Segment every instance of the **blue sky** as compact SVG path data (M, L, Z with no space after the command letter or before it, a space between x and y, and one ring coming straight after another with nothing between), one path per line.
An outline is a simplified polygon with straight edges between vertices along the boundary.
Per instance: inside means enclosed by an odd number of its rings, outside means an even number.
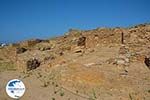
M125 27L137 24L143 23L150 22L150 0L0 0L0 42L15 42L28 39L35 38L47 38L61 35L68 31L68 29L72 28L83 29L91 29L99 27L114 27L121 26Z

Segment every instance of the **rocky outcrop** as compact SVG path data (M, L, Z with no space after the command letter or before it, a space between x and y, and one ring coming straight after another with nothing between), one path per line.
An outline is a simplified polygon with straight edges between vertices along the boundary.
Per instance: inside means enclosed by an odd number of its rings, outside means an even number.
M124 46L121 46L119 50L119 54L117 58L116 59L116 64L119 65L125 65L125 66L129 65L130 61L130 53L128 47Z
M144 62L146 66L150 69L150 57L145 57L145 58Z
M40 66L40 62L36 59L35 58L33 59L28 60L26 64L27 66L27 71L33 70Z
M22 46L31 47L37 44L38 43L40 43L44 41L40 39L32 39L30 40L24 41L20 43Z
M79 38L77 44L77 46L85 46L86 42L86 37L83 36Z
M41 51L51 50L51 47L42 47L37 49L39 49Z
M17 49L16 47L16 53L19 54L23 53L27 51L27 49L22 47L18 47Z

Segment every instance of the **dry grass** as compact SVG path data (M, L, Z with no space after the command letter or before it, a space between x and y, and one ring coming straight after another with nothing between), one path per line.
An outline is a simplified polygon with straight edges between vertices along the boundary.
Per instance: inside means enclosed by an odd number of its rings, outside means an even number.
M13 71L16 70L14 63L10 62L0 62L0 72L5 71L9 71L7 70L11 71L9 70Z

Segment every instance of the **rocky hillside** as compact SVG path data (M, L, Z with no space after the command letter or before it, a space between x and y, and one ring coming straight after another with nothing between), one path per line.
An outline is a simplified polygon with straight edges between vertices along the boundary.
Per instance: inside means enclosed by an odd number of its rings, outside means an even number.
M129 28L97 28L97 29L82 31L84 30L71 30L63 36L49 39L45 40L36 39L24 41L7 46L0 49L0 72L10 71L25 72L21 77L31 76L36 75L38 80L45 80L41 82L42 86L46 87L53 84L58 84L58 86L66 92L68 91L68 95L61 100L70 100L65 98L69 95L72 95L74 99L69 98L72 100L76 100L74 98L78 98L78 100L142 100L150 100L150 70L149 66L145 64L145 59L150 57L150 24L142 24ZM27 93L23 99L30 99ZM60 100L58 96L56 96L54 100ZM41 100L41 99L34 97L31 99ZM48 99L45 97L46 100Z

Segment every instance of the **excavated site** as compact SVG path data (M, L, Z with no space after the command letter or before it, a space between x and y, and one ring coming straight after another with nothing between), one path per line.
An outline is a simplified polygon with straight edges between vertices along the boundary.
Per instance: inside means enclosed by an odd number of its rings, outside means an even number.
M141 24L128 28L99 28L91 30L77 30L71 29L63 36L52 38L45 40L37 39L33 39L11 44L7 46L0 48L0 100L13 100L8 97L5 91L5 87L7 83L10 79L19 79L23 81L25 85L26 89L25 95L19 99L22 100L150 100L150 24Z

